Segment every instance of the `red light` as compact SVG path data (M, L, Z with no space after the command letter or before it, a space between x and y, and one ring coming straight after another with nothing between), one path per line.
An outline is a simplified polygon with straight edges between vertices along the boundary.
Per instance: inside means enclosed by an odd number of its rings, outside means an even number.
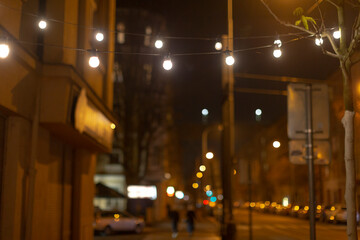
M204 200L203 203L204 205L208 205L209 203L209 201L208 200Z

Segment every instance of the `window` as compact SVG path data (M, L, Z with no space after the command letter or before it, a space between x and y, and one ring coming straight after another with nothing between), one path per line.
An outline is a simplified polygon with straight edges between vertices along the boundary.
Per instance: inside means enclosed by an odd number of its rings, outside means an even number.
M120 44L124 44L125 42L125 27L124 23L121 23L121 22L117 24L117 42Z
M146 46L150 46L151 42L151 38L152 28L149 26L147 26L145 30L145 35L146 33L144 40L144 45Z
M152 66L149 64L144 64L143 69L144 67L145 75L145 81L147 85L148 83L148 86L151 82L152 70Z

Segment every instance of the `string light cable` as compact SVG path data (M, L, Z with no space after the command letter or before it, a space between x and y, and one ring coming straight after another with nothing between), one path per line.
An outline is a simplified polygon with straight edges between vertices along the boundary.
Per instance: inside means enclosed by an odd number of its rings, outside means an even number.
M89 52L89 50L88 49L69 47L61 45L52 44L44 43L37 43L19 40L15 39L8 40L9 42L11 41L16 42L22 44L48 47L61 48L69 50L84 52ZM116 51L110 51L96 50L97 54L106 54L110 53L122 55L131 55L152 56L163 56L163 54L159 53L132 52ZM200 52L176 53L172 53L171 56L189 56L212 55L217 55L225 53L227 51L212 51L208 52ZM273 48L273 44L267 44L267 45L238 49L236 49L231 52L236 53L237 53L256 50L269 48ZM313 35L308 35L310 36L300 38L296 38L286 41L282 43L283 46L300 40L313 37Z
M120 33L135 36L149 36L148 34L136 33L128 33L120 31L105 30L78 24L50 18L45 18L36 14L23 11L13 7L8 6L0 1L0 7L4 7L34 17L38 21L38 25L41 31L45 31L48 28L47 21L59 23L67 24L92 30L94 30L94 35L97 41L102 41L105 37L103 32ZM162 53L129 52L115 51L101 51L103 50L90 51L86 49L69 47L46 43L35 43L19 40L13 37L11 41L23 44L59 48L83 52L91 52L89 63L91 67L97 67L100 63L98 56L100 54L112 53L114 54L129 55L152 56L163 56ZM223 54L227 55L227 64L230 58L232 65L235 61L232 55L237 53L262 49L270 48L274 47L274 44L268 44L266 45L258 46L240 49L236 49L231 52L227 50L222 51L219 45L216 49L218 51L202 52L176 53L172 53L171 57L183 56L216 55ZM276 37L281 39L292 37L290 40L284 41L283 45L306 38L314 37L315 36L302 32L295 33L277 34ZM188 40L203 40L212 41L215 43L221 43L218 38L185 37L163 36L160 39L158 34L157 36L151 36L158 40L165 39ZM274 35L269 35L265 36L257 36L235 37L232 39L236 40L257 39L275 38ZM168 54L169 58L167 59L167 63L171 62L170 54ZM160 49L164 43L161 41L161 47L155 46L156 48ZM321 36L318 32L317 36Z
M97 28L66 21L64 21L52 18L47 18L37 14L29 12L13 7L7 5L0 1L0 6L14 11L20 12L23 14L33 17L38 20L38 22L42 24L46 29L47 22L51 22L65 24L96 31L96 34L105 32L112 33L116 33L114 34L121 33L129 36L133 36L142 37L149 36L149 34L143 33L137 33L112 30L101 29ZM216 42L220 37L200 37L168 36L162 36L161 39L184 40L195 40L212 41ZM266 35L262 36L251 36L237 37L231 38L234 40L244 40L259 39L263 39L274 38L274 35ZM278 34L281 38L288 37L303 35L308 33L300 32L295 32L297 33L292 33ZM155 39L157 39L157 36L151 35ZM229 37L225 39L230 39Z

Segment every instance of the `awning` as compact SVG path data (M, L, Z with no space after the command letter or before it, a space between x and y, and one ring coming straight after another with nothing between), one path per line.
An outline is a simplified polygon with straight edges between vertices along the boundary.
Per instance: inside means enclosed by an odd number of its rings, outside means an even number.
M126 198L128 197L121 193L107 186L100 182L96 184L95 197L98 198Z

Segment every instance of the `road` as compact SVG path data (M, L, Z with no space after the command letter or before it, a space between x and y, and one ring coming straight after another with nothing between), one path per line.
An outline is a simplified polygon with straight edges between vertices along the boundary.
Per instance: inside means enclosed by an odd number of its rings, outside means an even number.
M252 240L304 240L309 239L309 226L308 221L291 217L253 212L253 235ZM139 234L120 234L106 237L96 236L94 240L171 240L170 223L168 222L164 222L151 227L146 227L143 233ZM190 237L186 232L186 227L184 222L181 223L179 228L180 232L177 238L179 240L220 240L219 233L219 224L214 220L205 220L197 222L195 234ZM346 225L340 225L317 223L316 228L316 240L346 240ZM248 214L247 210L236 210L234 212L235 219L237 227L237 235L236 240L245 240L249 239Z
M299 219L287 216L279 216L271 214L265 214L253 212L253 240L302 240L309 239L309 224L308 220ZM316 222L316 240L346 240L346 225L340 225L320 223ZM249 239L248 215L248 211L244 210L236 210L234 213L237 226L237 239Z

